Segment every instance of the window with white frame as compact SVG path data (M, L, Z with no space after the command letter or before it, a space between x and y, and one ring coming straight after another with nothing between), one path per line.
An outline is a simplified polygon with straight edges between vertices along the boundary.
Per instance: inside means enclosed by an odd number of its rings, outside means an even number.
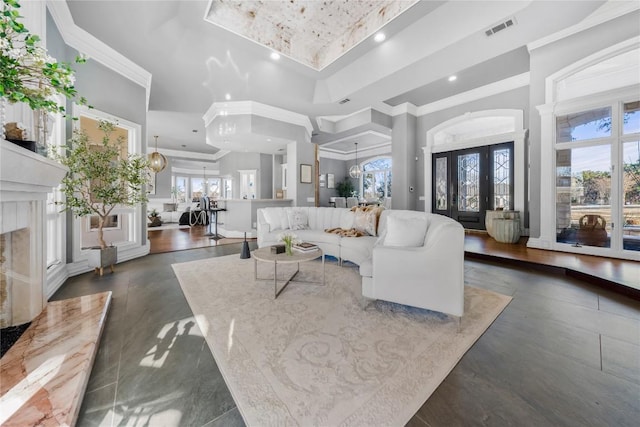
M577 247L584 246L607 248L622 246L623 250L640 251L640 99L621 100L594 108L560 114L555 116L556 132L555 148L556 176L556 242L571 244Z
M392 167L392 161L390 157L384 157L375 159L363 164L363 168L361 193L363 198L367 200L383 200L391 197Z

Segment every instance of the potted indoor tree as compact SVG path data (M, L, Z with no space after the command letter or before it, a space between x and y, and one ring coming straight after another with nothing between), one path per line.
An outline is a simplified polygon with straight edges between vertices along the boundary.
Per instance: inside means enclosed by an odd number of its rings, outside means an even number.
M108 246L104 238L104 225L116 207L131 206L148 201L143 187L147 182L149 163L142 155L130 154L124 159L121 154L122 137L118 137L115 141L111 141L111 135L116 126L112 123L101 119L98 126L103 134L102 141L91 141L85 131L74 130L73 136L69 141L64 154L51 154L70 170L62 181L62 191L66 199L59 203L67 210L81 217L93 215L98 216L97 233L99 244L90 254L89 265L102 273L104 266L113 266L117 260L117 247Z

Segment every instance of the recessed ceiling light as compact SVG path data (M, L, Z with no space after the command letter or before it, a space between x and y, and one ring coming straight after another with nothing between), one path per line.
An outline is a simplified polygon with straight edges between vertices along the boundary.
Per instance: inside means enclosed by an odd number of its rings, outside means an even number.
M453 75L449 77L448 80L450 82L452 82L456 80L457 78L457 76L455 75Z
M279 60L280 58L280 54L274 51L272 52L271 52L270 56L272 60Z
M377 42L381 42L385 40L386 39L386 35L384 33L380 32L374 36L374 40Z
M199 131L197 129L193 129L192 131L193 133L197 133Z
M186 148L186 144L184 144L180 145L184 148Z
M271 138L267 138L267 142L271 142L272 141Z
M231 96L228 92L225 96L225 98L227 101L231 99Z

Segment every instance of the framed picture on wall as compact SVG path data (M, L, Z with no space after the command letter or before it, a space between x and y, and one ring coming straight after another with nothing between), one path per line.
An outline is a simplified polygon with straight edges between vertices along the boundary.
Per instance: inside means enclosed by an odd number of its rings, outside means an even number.
M312 166L308 164L301 164L300 167L300 183L312 183Z
M332 189L335 188L335 178L334 174L327 174L327 187L328 189Z
M151 195L155 195L156 193L156 173L152 172L153 171L148 171L147 174L147 194Z
M326 175L324 174L320 174L319 177L319 187L324 188L326 185Z

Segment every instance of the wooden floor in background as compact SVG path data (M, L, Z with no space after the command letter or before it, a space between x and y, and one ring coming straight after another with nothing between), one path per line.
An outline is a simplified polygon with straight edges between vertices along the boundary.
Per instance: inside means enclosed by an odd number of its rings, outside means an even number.
M465 236L465 253L468 258L498 260L543 266L559 269L564 269L566 274L596 283L615 286L625 285L616 290L636 298L640 297L640 262L634 261L554 251L530 248L526 246L527 238L523 236L517 244L499 243L485 233L475 232L467 232Z
M242 238L224 238L219 240L215 240L205 235L208 231L208 226L195 226L187 228L160 230L148 230L148 239L150 243L150 254L163 253L182 250L207 247L211 247L234 243L243 242Z

